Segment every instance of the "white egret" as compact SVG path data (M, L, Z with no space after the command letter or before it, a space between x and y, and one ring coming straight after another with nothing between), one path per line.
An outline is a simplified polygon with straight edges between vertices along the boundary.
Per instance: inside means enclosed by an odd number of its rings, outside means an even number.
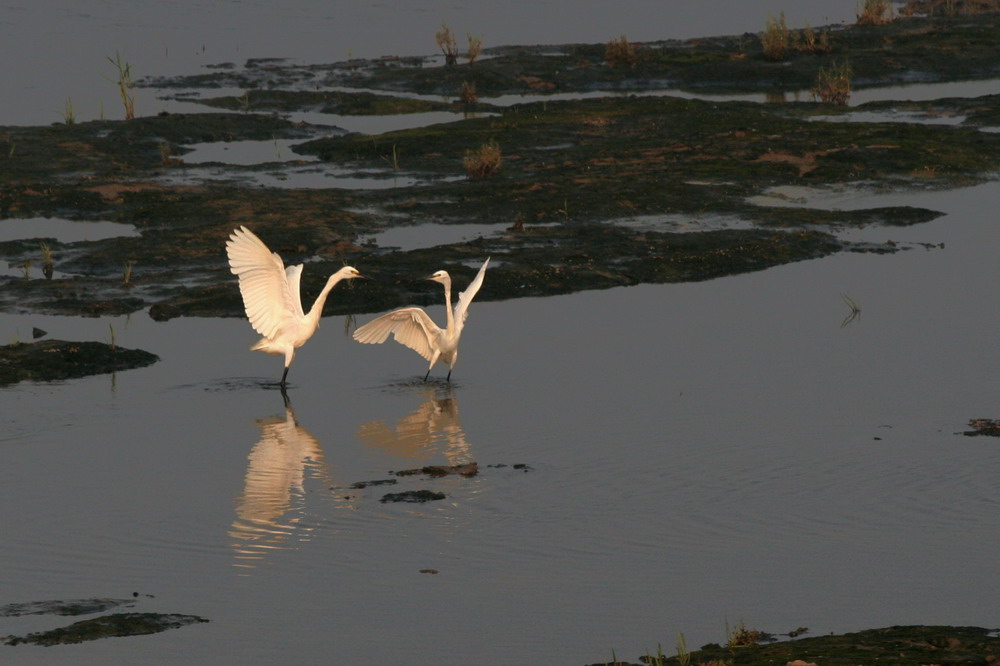
M324 304L332 288L342 280L363 277L354 267L345 266L331 275L308 313L303 312L300 293L300 280L303 264L285 267L280 255L271 252L263 242L244 225L233 231L226 245L231 270L238 278L247 316L254 330L263 336L250 350L284 356L284 371L279 385L284 389L289 368L297 349L310 339L318 327Z
M451 278L446 271L440 270L425 279L440 283L444 286L447 321L445 330L438 327L424 310L418 307L401 308L380 316L357 329L353 335L354 339L364 344L381 344L392 332L396 341L413 350L430 362L424 378L425 382L436 362L449 363L449 370L446 381L450 381L450 375L457 361L459 340L468 314L469 305L481 286L489 261L489 257L483 264L467 289L459 294L458 302L453 312L451 302Z

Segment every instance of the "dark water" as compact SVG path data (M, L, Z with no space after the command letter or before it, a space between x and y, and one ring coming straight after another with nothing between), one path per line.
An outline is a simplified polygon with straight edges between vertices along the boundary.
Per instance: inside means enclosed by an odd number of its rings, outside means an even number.
M280 376L280 360L247 351L256 338L245 321L188 319L155 324L146 314L106 319L0 315L0 340L27 340L34 325L62 338L110 340L158 353L163 361L145 369L63 383L15 385L0 392L0 603L138 595L136 610L198 614L212 622L152 636L54 648L2 648L3 663L586 663L671 648L679 631L692 646L723 639L727 621L779 633L805 625L817 632L851 631L894 623L995 625L1000 449L993 439L959 437L970 417L1000 418L995 350L998 183L955 191L873 197L856 193L780 193L839 208L906 204L942 210L947 216L914 228L853 232L857 238L897 241L908 249L893 255L845 254L702 283L626 288L554 298L473 303L452 385L420 382L425 362L400 345L359 346L348 338L344 318L330 317L291 367L290 411L270 384ZM154 28L186 45L204 30L247 57L269 54L261 44L302 43L292 57L316 58L317 42L287 36L314 27L304 9L269 10L263 3L173 3L172 21L110 2L74 4L80 11L5 4L0 10L5 31L18 16L35 29L90 35L90 49ZM621 31L638 40L757 29L765 10L756 8L738 29L717 24L742 4L701 3L703 23L679 36L663 2L655 23L638 12L619 28L608 16L585 26L549 18L551 41L601 41ZM427 35L445 18L459 31L504 25L493 5L456 18L430 3L423 14L387 3L367 10L334 5L339 22L353 16L358 37L374 12L404 18ZM481 465L478 477L401 477L395 486L350 487L357 482L393 478L392 470L474 461ZM0 618L0 636L67 624L65 617ZM384 493L421 489L443 492L447 499L425 504L381 504ZM362 44L380 53L406 42L387 28ZM845 294L861 306L861 316L845 326ZM270 29L248 30L253 17L271 17ZM530 3L551 17L566 5ZM182 48L171 45L167 68Z

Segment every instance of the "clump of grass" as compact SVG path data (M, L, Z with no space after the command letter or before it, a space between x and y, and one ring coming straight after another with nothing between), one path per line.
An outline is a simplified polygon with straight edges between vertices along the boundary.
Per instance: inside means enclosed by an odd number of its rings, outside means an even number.
M23 261L22 265L23 275L23 279L26 281L30 279L30 270L32 261L29 257Z
M134 86L131 75L130 65L127 61L123 61L119 52L116 49L116 55L113 59L109 56L106 58L117 68L118 76L116 82L124 109L126 120L132 120L135 116L134 98L131 91Z
M615 39L610 40L606 46L604 59L607 64L612 67L634 67L638 61L638 51L636 46L628 41L627 36L623 35Z
M470 67L474 65L475 62L478 58L481 52L482 44L482 37L477 37L467 33L467 38L468 46L467 53L468 63Z
M442 23L441 29L435 33L435 40L445 57L445 65L453 65L457 64L458 54L457 44L453 33L450 28L446 23Z
M467 105L474 104L478 101L478 98L476 90L476 86L474 82L462 82L460 92L459 98L462 103Z
M683 633L679 632L677 636L677 658L679 666L689 666L691 656L686 644L686 640Z
M759 644L765 638L765 634L758 630L752 629L748 629L742 619L731 631L727 625L727 648L745 647Z
M464 159L464 165L469 179L482 179L491 176L499 170L502 162L502 156L500 147L495 141L491 141L474 150L466 151Z
M811 89L812 94L822 102L842 106L847 105L851 92L851 78L853 74L853 70L848 62L844 61L839 65L835 63L828 68L821 67L818 73L815 86Z
M892 8L890 0L864 0L857 12L857 25L880 25L888 23L893 20L892 13Z
M771 60L780 60L784 58L787 52L790 40L790 32L786 23L784 12L782 11L777 19L770 14L767 18L764 31L760 33L760 37L764 58Z
M40 241L40 249L42 257L43 273L46 279L51 279L54 272L53 261L51 249L45 241Z
M824 30L818 34L808 25L800 31L795 31L792 35L791 45L793 49L803 52L816 54L829 52L832 49L829 38L829 32Z
M132 286L132 282L133 262L127 260L124 266L123 281L123 285L128 287Z
M64 123L67 125L71 125L75 124L75 112L72 100L70 97L67 97L65 103L63 115Z

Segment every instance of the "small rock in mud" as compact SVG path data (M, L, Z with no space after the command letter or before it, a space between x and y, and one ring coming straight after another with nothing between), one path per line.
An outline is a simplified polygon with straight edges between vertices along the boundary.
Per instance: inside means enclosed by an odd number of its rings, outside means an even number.
M25 643L47 646L78 643L105 638L143 635L156 633L196 623L208 622L207 619L191 615L152 613L118 613L73 623L65 627L42 632L32 633L25 636L10 636L5 639L6 645L17 645Z
M417 491L406 491L398 493L389 493L383 496L380 502L385 503L389 502L422 503L430 501L445 499L446 494L427 490L419 490Z
M979 418L969 420L969 425L974 429L960 433L968 436L989 436L1000 437L1000 420Z
M409 476L419 474L424 474L433 477L439 477L451 474L458 474L467 477L478 475L478 465L475 461L464 465L446 466L427 466L395 472L395 476Z
M352 489L362 489L370 486L387 485L392 485L398 482L396 479L380 479L378 480L362 481L353 483L348 487Z

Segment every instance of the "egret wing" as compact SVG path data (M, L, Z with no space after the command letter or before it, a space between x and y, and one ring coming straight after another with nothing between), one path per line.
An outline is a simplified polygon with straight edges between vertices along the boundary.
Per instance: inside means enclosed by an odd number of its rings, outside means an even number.
M302 264L290 266L285 269L288 296L292 306L295 315L299 317L304 317L304 313L301 301L300 280L303 268Z
M390 333L393 333L396 341L415 351L428 361L433 357L432 340L442 331L421 308L410 307L396 310L383 315L358 328L353 335L354 339L364 344L379 344L384 342Z
M463 325L468 315L468 308L474 297L482 286L485 274L490 258L487 258L479 270L476 276L465 290L459 294L458 302L454 310L454 317L458 325Z
M301 312L298 294L293 297L289 287L289 276L279 255L271 252L264 243L244 226L232 233L227 243L227 252L232 273L238 276L246 313L253 328L264 337L271 339L276 335L282 324L296 312L296 304ZM301 265L288 270L301 273Z

